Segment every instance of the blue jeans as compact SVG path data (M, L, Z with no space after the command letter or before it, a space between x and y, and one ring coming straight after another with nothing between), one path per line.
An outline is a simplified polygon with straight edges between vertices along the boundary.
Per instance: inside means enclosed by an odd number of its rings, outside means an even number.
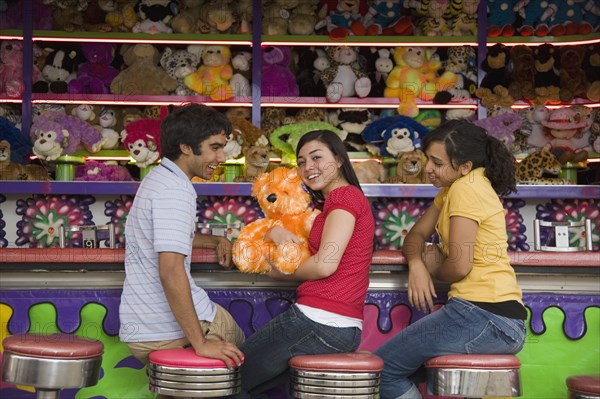
M240 348L244 354L245 360L241 367L242 383L242 390L253 395L264 391L288 381L288 360L295 355L337 353L355 351L359 346L361 338L361 329L352 327L342 328L316 323L308 318L295 306L291 306L288 310L273 319L244 342ZM248 397L241 394L239 397Z
M452 298L440 309L410 325L377 349L375 353L384 360L384 369L381 376L380 399L420 399L421 395L412 380L425 361L433 357L452 354L514 354L519 352L523 346L525 338L525 321L496 315L460 298Z

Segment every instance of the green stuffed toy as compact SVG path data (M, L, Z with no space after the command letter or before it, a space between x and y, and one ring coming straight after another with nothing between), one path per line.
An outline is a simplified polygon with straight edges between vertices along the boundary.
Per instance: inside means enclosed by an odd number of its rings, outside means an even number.
M287 124L276 129L269 135L269 140L276 151L281 153L282 165L295 164L296 160L296 148L299 141L302 136L307 133L316 130L328 130L333 132L343 139L341 131L329 123L323 122L299 122L301 123Z

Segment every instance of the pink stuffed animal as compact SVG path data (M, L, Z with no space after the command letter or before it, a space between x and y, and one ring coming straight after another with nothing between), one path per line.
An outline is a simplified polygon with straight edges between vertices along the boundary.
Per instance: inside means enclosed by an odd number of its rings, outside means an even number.
M168 112L166 107L161 107L160 114L160 119L150 118L144 118L133 121L126 125L122 139L126 150L130 153L131 157L135 160L138 167L143 168L157 162L160 157L160 125L162 120L167 116Z
M23 46L21 41L15 40L5 40L0 45L0 94L5 94L10 98L20 98L24 91L24 85L22 72L23 64ZM41 76L39 69L33 65L33 81L39 80Z

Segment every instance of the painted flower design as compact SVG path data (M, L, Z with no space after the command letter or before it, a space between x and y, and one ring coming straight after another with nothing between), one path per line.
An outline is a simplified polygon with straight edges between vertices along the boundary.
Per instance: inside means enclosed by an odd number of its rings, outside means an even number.
M129 195L122 195L114 201L105 201L105 215L110 217L110 223L114 224L115 228L115 234L117 246L124 247L125 243L125 223L133 202L133 197ZM108 245L107 241L106 245Z
M393 198L391 199L381 198L374 201L372 205L375 222L376 249L385 249L396 250L401 249L405 238L408 232L427 208L432 200L417 199L413 198L409 199L403 199Z
M598 232L600 225L600 200L594 199L589 200L579 199L553 199L545 204L538 204L536 207L536 218L548 221L567 221L571 222L578 221L582 221L586 219L590 219L592 223L592 236L593 250L597 251L600 247L600 236ZM582 231L570 237L570 241L572 245L583 245L585 238L585 232ZM550 229L541 229L540 234L540 239L542 243L546 243L553 239L550 235Z
M95 198L91 196L71 196L67 195L55 196L46 196L38 195L25 200L19 199L16 203L17 207L16 211L17 215L21 215L22 219L17 224L17 235L16 246L23 246L29 244L30 247L39 247L46 248L59 246L59 236L60 226L78 226L93 225L91 212L88 205L95 203ZM81 233L66 231L66 240L73 246L78 247L82 245L80 240Z
M264 216L256 200L252 198L239 196L233 197L221 197L211 196L199 202L197 209L198 223L232 224L246 225L255 220ZM202 229L200 233L208 233L208 229Z
M506 213L505 217L507 229L508 241L508 251L527 251L531 248L527 242L527 238L525 234L526 227L523 223L524 219L520 212L520 208L525 207L525 201L521 199L503 199L503 205Z

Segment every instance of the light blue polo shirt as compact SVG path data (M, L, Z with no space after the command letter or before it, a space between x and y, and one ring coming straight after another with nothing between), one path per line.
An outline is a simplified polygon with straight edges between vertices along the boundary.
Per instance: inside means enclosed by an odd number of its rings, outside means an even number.
M197 195L189 179L179 167L167 158L162 158L161 164L153 168L141 183L126 221L125 230L126 243L125 266L125 278L119 311L120 319L120 339L124 342L141 342L171 340L185 337L183 332L173 315L163 291L158 271L158 256L160 252L175 252L185 255L185 271L191 287L193 301L199 320L213 321L217 309L203 289L197 286L192 279L190 272L190 261L194 233L196 229L196 203Z

